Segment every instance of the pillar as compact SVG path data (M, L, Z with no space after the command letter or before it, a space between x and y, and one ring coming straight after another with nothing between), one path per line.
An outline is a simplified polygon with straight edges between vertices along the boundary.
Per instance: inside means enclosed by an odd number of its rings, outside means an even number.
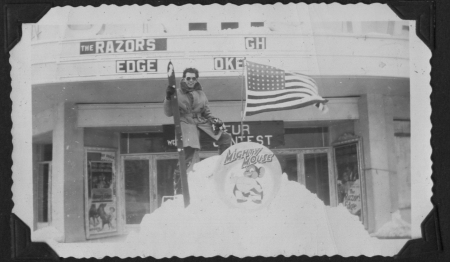
M77 127L77 109L75 104L71 102L59 103L55 109L55 117L53 135L52 188L52 225L61 232L63 233L65 242L85 241L84 204L84 168L83 164L84 150L83 129Z
M358 102L359 118L355 125L355 134L362 137L364 160L364 170L366 181L366 188L368 219L368 228L369 232L374 232L391 219L391 212L397 204L397 194L393 195L391 190L395 190L395 184L390 183L396 179L394 135L393 126L393 113L392 102L389 98L379 94L367 94L360 97Z

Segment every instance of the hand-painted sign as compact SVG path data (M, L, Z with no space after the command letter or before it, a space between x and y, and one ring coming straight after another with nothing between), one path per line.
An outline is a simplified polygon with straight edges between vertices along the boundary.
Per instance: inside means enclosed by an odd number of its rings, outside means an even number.
M225 123L225 126L228 133L232 135L232 145L242 142L254 142L265 146L269 148L275 148L278 146L284 145L284 121L254 121L250 122L244 122L241 129L241 122L235 122ZM218 147L215 140L203 132L200 132L200 140L202 151L216 151ZM176 150L176 147L174 137L174 129L173 125L163 125L164 137L166 144L170 149Z
M245 48L248 49L266 49L266 38L264 37L246 37L245 40Z
M259 209L269 204L278 192L281 181L281 167L274 153L267 148L257 143L245 142L234 145L229 148L222 154L214 172L214 177L218 193L222 200L231 206L242 209L251 210Z
M351 183L347 191L347 193L344 199L344 204L347 208L352 214L358 215L360 214L361 206L361 196L360 183L359 179L353 182L349 182L347 183Z
M243 70L244 65L243 62L244 57L214 57L214 70Z
M104 54L113 53L136 52L159 51L167 50L167 38L150 38L148 39L134 39L114 40L94 41L80 42L80 54Z
M156 73L158 68L157 67L157 59L140 59L138 60L117 60L116 63L116 72L119 73L134 73L145 72Z

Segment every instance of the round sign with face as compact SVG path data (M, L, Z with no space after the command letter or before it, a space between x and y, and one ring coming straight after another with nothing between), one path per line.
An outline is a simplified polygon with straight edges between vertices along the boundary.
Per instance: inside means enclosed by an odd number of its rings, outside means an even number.
M217 164L214 174L217 190L221 199L233 207L250 210L256 210L268 205L278 192L281 181L281 168L278 160L272 151L260 144L249 142L243 142L230 147L221 156Z

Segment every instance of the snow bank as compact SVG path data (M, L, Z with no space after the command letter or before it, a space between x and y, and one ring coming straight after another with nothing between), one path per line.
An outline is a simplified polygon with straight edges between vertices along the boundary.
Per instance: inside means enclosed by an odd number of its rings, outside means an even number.
M209 257L219 255L225 257L231 255L239 257L254 256L329 255L357 256L361 255L372 256L379 253L376 239L370 237L356 217L352 215L343 207L331 208L326 206L315 195L311 193L302 185L296 182L289 181L284 173L279 193L267 207L254 211L248 211L229 207L218 196L211 171L215 166L220 156L214 156L195 164L189 176L191 203L187 208L183 207L182 198L165 202L159 209L143 218L139 234L132 234L128 236L127 241L141 256L151 256L156 258L176 256L180 257L193 256L200 256Z
M45 227L34 231L32 235L31 233L31 238L32 242L44 242L48 241L57 242L62 242L64 241L64 237L62 233L54 227L50 226Z
M373 236L385 238L410 238L411 236L411 225L407 222L402 219L401 216L400 212L397 210L396 212L392 213L392 217L390 221L384 224L377 232L373 234Z
M350 256L364 255L368 256L381 255L381 244L379 239L370 236L357 216L353 215L342 204L337 207L332 207L326 206L328 222L330 226L333 238L339 254L345 257Z

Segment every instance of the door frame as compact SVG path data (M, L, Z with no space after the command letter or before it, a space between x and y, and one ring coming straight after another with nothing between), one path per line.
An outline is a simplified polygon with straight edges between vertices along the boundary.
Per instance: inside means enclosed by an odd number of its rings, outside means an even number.
M128 154L124 155L120 155L120 171L119 173L120 177L119 182L120 180L119 188L120 194L123 200L123 206L121 207L123 210L123 222L127 232L135 228L139 228L139 223L138 225L132 224L127 224L126 219L126 201L125 178L125 173L124 166L125 168L124 162L127 160L147 160L149 165L149 174L148 172L149 180L149 210L151 214L157 207L157 189L156 171L153 171L154 167L154 154Z

